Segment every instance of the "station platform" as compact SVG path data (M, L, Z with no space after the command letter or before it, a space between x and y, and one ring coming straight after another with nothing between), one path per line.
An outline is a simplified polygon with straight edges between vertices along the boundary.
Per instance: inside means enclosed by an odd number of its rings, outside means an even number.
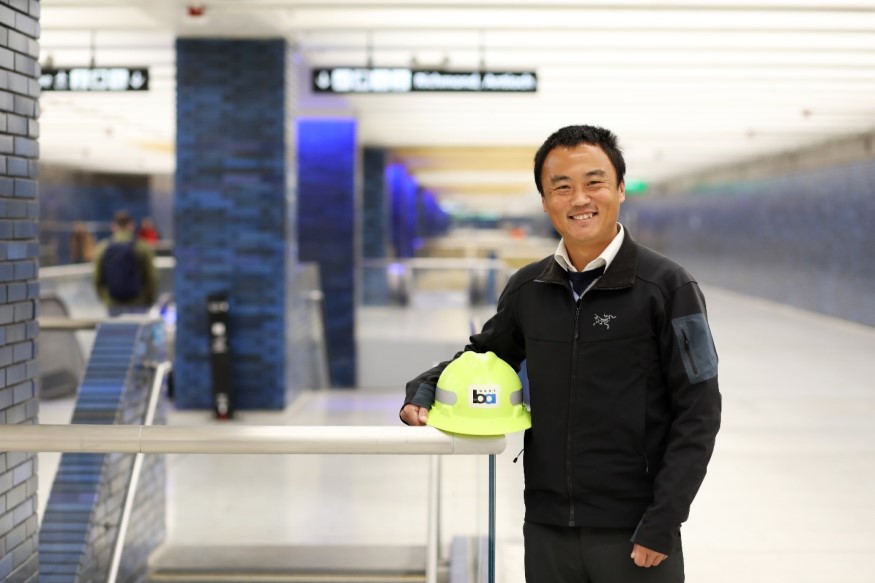
M683 529L687 581L721 583L776 581L854 583L872 580L870 560L875 553L875 531L870 527L875 508L870 486L875 480L875 329L704 286L720 362L720 381L724 402L723 424L708 475ZM168 537L154 560L169 562L220 557L255 566L287 556L313 549L374 549L371 558L388 560L378 549L424 544L428 463L424 456L210 455L168 455ZM436 311L436 297L401 308L361 308L357 318L359 353L385 377L370 376L359 389L306 391L283 412L243 412L231 423L283 425L396 425L407 373L397 362L399 346L428 366L465 344L467 320L488 317L488 309L449 304ZM522 434L513 434L497 460L496 523L496 580L505 583L523 583L523 481L521 464L511 462L521 449ZM482 457L453 456L442 461L441 542L445 549L454 537L485 534L487 466ZM73 400L60 399L40 402L40 423L68 422ZM42 513L59 454L40 453L38 499ZM184 425L216 423L207 412L170 410L168 424ZM419 560L413 554L394 561Z

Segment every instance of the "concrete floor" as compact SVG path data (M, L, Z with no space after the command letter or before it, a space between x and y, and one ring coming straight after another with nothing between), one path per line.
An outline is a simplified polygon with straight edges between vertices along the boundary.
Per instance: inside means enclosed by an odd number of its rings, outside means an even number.
M717 289L706 288L712 327L720 358L720 378L724 401L724 421L709 473L683 530L688 582L771 583L776 581L850 583L875 582L870 563L875 553L875 499L872 495L875 472L875 330ZM266 546L349 545L424 545L428 458L412 456L233 456L169 455L168 542L174 545ZM452 355L440 353L457 337L460 348L469 332L459 329L472 314L459 305L453 315L416 305L405 310L364 309L358 319L360 354L368 355L368 370L379 371L382 380L364 379L361 390L306 393L283 412L245 412L235 423L315 425L395 425L407 373L389 381L399 345L416 354L426 363ZM457 456L443 458L441 539L445 547L454 536L487 534L488 460ZM509 435L507 450L497 458L497 582L522 583L522 467L510 461L521 450L521 434ZM41 423L62 423L69 419L69 403L41 403ZM40 454L40 511L45 502L54 468L53 454ZM206 413L171 411L171 425L212 423Z

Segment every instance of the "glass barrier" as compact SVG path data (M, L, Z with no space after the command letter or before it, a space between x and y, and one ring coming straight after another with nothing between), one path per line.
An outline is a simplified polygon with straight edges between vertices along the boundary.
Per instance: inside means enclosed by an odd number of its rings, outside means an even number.
M367 259L362 261L360 304L368 306L401 306L428 307L432 305L444 307L453 306L472 306L495 305L511 271L504 262L494 259L464 258L410 258L397 260L379 259Z
M490 476L490 457L506 472L515 470L517 477L506 474L503 482L514 482L521 473L505 452L499 455L436 455L268 454L137 454L133 466L146 468L136 481L139 485L132 509L128 536L143 538L142 529L156 528L154 516L136 515L142 499L166 498L163 544L148 559L155 580L215 575L253 581L256 576L316 576L338 581L495 581L494 528L490 525L505 507L521 507L521 497L508 497L507 487L496 489ZM421 430L397 427L397 394L379 393L346 395L339 391L306 393L287 411L242 413L234 422L216 422L207 412L167 411L168 428L243 429L268 425L326 430L329 423L334 428L357 430L360 423L412 432ZM118 581L142 580L124 566L130 563L121 555ZM52 480L52 468L40 454L41 480ZM142 546L125 543L125 553L142 553ZM430 573L427 567L431 548L436 568ZM17 433L17 439L30 444L30 434ZM164 464L150 461L163 456ZM126 432L128 427L108 426ZM164 471L167 480L155 478Z

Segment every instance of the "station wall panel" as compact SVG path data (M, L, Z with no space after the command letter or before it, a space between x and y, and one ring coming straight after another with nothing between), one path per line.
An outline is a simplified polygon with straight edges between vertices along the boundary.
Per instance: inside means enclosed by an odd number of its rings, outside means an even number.
M726 184L653 200L629 200L626 205L634 218L640 240L679 261L702 282L853 321L875 326L875 264L870 255L875 242L875 161L870 160L759 180Z

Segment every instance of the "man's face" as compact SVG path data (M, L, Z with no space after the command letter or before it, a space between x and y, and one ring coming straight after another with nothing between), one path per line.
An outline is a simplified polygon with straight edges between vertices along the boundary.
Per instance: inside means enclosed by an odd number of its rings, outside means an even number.
M592 250L597 254L608 245L617 233L616 227L621 203L625 200L625 185L617 182L616 172L608 157L600 147L589 144L581 144L571 148L556 147L547 154L541 173L541 182L543 191L542 204L554 227L563 237L571 253L576 248Z

